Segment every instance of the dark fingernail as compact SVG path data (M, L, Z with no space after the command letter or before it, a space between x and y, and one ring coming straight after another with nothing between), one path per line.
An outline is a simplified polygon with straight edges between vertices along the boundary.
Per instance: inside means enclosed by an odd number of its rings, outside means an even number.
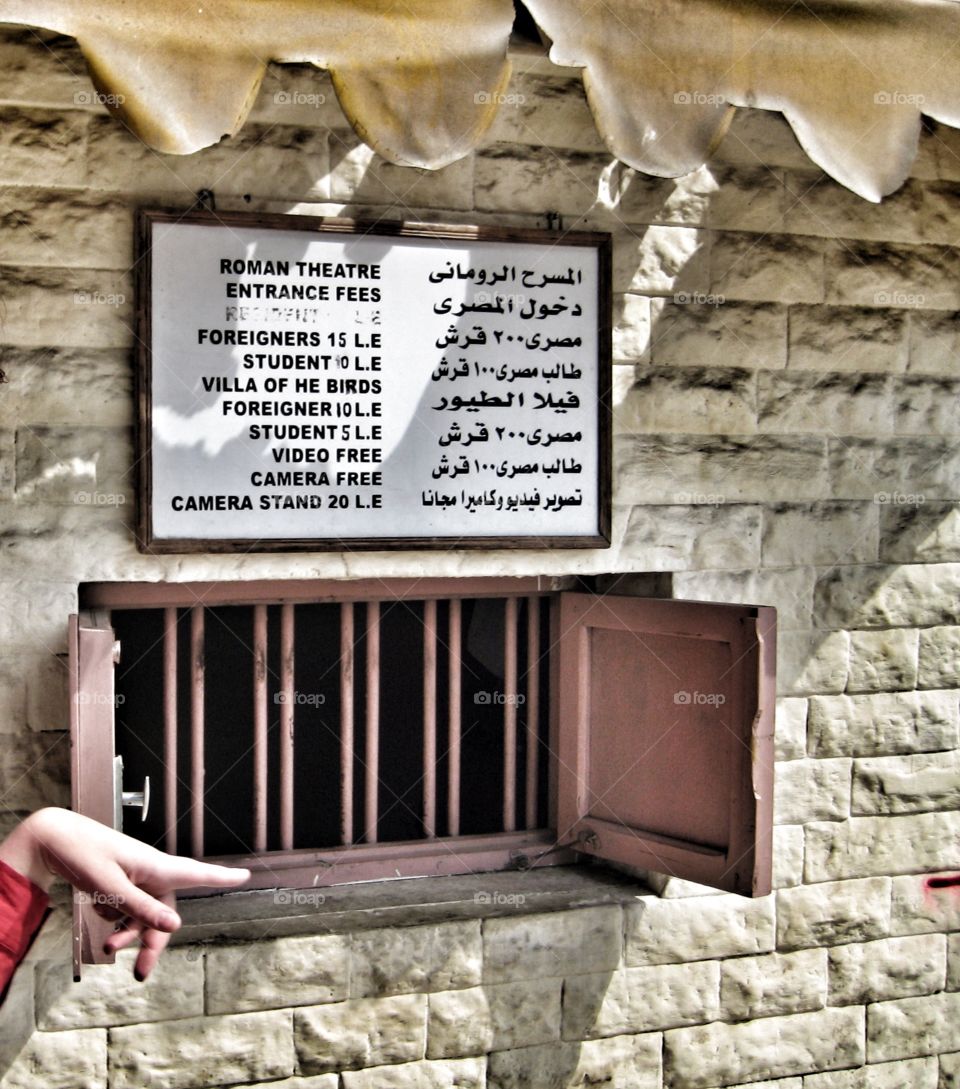
M136 981L140 983L144 982L145 978L144 974L138 969L134 969L134 977Z

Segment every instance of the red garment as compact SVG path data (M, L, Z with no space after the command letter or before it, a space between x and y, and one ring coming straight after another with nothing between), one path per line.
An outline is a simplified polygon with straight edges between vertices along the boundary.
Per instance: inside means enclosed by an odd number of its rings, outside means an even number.
M2 1001L14 971L26 953L45 916L49 903L48 895L31 881L0 859L0 1003Z

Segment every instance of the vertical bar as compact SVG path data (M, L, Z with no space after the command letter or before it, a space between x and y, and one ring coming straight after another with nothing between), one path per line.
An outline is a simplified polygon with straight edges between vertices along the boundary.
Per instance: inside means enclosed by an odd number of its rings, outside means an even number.
M380 676L380 602L371 600L367 605L366 648L366 688L365 817L365 841L371 843L377 842L379 762L379 698Z
M461 609L461 598L450 599L449 616L449 662L448 667L449 689L448 740L448 821L447 835L459 836L460 814L460 765L462 668L461 647L462 640Z
M170 854L177 854L177 766L178 762L177 733L177 608L168 606L164 611L163 665L164 678L163 691L164 743L163 749L164 771L164 803L165 849Z
M267 714L267 605L258 604L254 608L254 785L253 795L254 811L254 851L265 852L267 844Z
M340 689L341 785L341 840L344 845L352 844L354 837L353 829L354 737L354 605L350 601L341 603Z
M527 646L526 722L526 828L530 830L536 828L538 807L539 709L540 644L540 599L534 595L527 598L528 613Z
M423 781L424 785L423 812L424 835L429 839L436 838L436 716L437 632L436 628L437 604L435 600L426 600L424 604L423 669Z
M203 605L191 607L191 826L191 836L192 850L195 857L202 857L204 853L204 793L205 789L204 740L205 721L204 714L205 664L204 633L205 615Z
M503 828L504 832L514 832L516 823L516 716L517 672L517 626L518 614L516 597L507 597L505 604L504 658L504 773Z
M282 697L280 709L280 819L281 849L290 851L293 847L294 809L294 739L295 703L294 680L295 657L294 604L284 603L281 607L281 685Z

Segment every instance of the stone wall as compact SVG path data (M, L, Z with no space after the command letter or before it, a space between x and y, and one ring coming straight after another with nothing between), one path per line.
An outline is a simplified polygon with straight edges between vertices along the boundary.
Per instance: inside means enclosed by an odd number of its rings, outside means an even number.
M30 1038L0 1083L5 1088L267 1086L285 1089L614 1086L710 1089L749 1083L764 1089L949 1089L960 1084L960 897L924 891L923 874L960 867L957 689L960 685L960 466L957 353L960 346L960 135L942 128L924 133L913 179L879 207L858 199L815 171L780 118L743 110L709 166L679 181L643 178L604 152L574 76L523 55L491 140L475 155L434 174L380 162L350 132L322 73L273 69L241 135L187 159L147 151L98 105L78 51L66 40L10 30L0 38L0 401L0 783L4 828L33 807L68 800L64 632L81 581L636 571L671 573L676 597L774 604L781 618L774 895L754 902L675 884L597 907L171 950L152 983L133 985L128 960L69 985L63 942L42 944L6 1003L4 1032ZM611 231L615 240L615 520L610 550L578 551L148 557L132 541L132 226L135 207L189 208L204 187L226 208L545 227L552 212L567 226Z

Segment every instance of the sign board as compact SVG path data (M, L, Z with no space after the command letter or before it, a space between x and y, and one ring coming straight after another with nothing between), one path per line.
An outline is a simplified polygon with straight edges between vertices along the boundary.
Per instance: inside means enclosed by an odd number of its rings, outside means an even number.
M352 221L284 215L142 212L139 225L139 543L150 552L382 548L601 547L610 544L610 240L608 235Z

